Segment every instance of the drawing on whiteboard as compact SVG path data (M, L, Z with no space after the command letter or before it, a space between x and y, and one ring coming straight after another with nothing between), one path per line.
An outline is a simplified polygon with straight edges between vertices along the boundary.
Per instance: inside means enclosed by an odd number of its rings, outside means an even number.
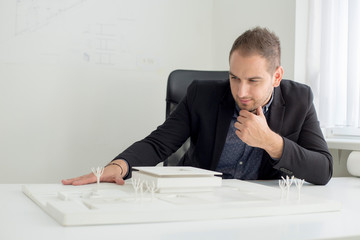
M87 1L87 0L64 1L46 0L16 0L16 11L15 32L15 36L17 36L28 32L32 32L37 30L47 25L55 18L74 8Z
M141 30L144 26L143 19L137 10L137 4L130 2L114 1L62 0L14 0L15 15L12 24L13 28L6 47L18 49L15 53L11 52L2 56L5 62L18 63L37 63L51 65L59 64L95 67L115 68L119 70L154 70L159 69L161 61L156 52L151 49L142 50L140 45Z
M94 59L92 63L103 65L115 65L114 58L116 51L117 34L116 33L117 29L117 25L115 24L98 23L98 24L89 25L87 30L84 32L85 38L88 38L86 52L87 58L83 58L83 60L89 63L90 59Z

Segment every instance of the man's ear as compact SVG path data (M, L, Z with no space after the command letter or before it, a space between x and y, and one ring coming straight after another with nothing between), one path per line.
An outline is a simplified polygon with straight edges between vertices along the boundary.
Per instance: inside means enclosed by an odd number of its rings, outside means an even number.
M283 67L281 66L279 66L276 70L274 74L274 80L273 87L277 87L279 86L283 76Z

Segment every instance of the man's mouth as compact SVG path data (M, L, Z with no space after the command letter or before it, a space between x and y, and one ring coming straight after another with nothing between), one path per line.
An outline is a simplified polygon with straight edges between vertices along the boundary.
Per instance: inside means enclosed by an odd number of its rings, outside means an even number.
M251 99L239 99L239 101L241 104L246 105L250 103Z

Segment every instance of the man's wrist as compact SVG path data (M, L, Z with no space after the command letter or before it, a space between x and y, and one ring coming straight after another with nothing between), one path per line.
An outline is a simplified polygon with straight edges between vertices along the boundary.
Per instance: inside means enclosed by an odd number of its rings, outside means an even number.
M283 138L279 135L274 132L271 131L270 137L268 138L267 143L264 149L270 156L271 158L276 159L280 159L282 155L284 143L283 142Z
M128 174L129 170L129 166L127 162L125 160L121 159L116 159L112 161L111 162L110 164L118 165L121 170L122 170L121 175L121 176L124 180L125 178Z

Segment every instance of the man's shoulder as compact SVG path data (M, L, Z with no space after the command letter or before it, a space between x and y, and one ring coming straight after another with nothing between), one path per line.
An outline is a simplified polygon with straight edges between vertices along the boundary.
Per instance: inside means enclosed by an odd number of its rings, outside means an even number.
M287 92L299 91L300 92L306 91L306 92L310 90L310 87L307 85L302 83L296 82L292 80L283 79L280 83L280 87L282 91L282 92L286 93Z
M288 97L293 98L302 97L310 95L312 95L311 89L308 85L290 80L283 79L280 84L279 88L281 89L281 94L282 92L283 97Z
M311 89L308 85L290 80L283 79L280 84L277 91L285 103L291 105L303 105L303 104L307 106L309 104L313 101L313 95Z

